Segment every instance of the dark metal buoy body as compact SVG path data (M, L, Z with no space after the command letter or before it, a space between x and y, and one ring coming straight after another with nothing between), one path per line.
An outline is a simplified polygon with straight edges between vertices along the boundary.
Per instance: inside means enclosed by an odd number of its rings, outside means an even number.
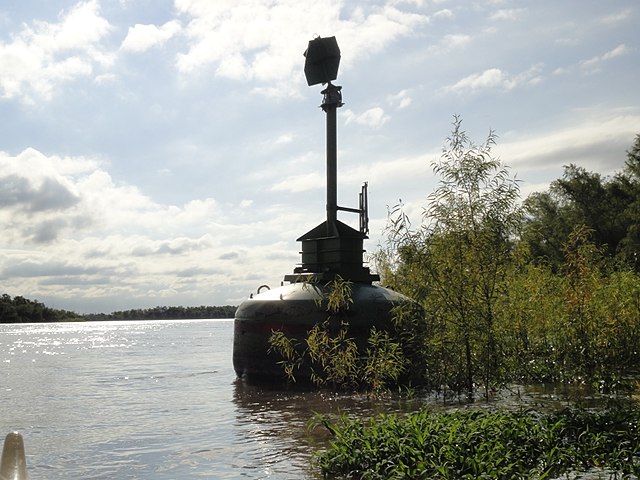
M233 364L237 375L251 383L281 383L286 380L282 366L276 363L282 359L276 352L269 353L269 338L273 331L280 331L299 342L304 342L307 332L317 324L326 321L329 315L320 302L326 292L324 285L297 282L263 292L244 301L237 310L234 322ZM365 344L372 326L384 328L390 324L391 316L390 310L394 306L409 299L389 289L366 283L354 282L352 286L351 298L352 302L346 316L349 326L349 335L359 344ZM308 372L302 370L295 375L298 381L308 381Z

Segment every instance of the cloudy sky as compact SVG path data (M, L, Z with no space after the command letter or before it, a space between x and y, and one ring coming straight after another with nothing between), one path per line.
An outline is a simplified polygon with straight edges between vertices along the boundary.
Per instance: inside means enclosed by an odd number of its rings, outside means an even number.
M571 162L606 175L622 169L626 152L640 131L640 34L640 4L633 0L369 0L32 0L0 2L0 292L40 300L50 306L84 312L103 312L160 305L237 305L261 284L277 286L299 261L297 237L325 220L325 186L324 117L319 86L306 86L303 53L312 37L336 35L342 54L339 77L345 104L338 113L339 205L355 207L361 182L369 181L371 237L364 246L371 252L381 240L387 209L401 198L410 212L418 212L436 183L430 164L438 157L456 113L470 137L480 144L492 128L500 136L496 152L522 182L523 197L562 175L562 166ZM357 227L357 217L346 213L338 218Z

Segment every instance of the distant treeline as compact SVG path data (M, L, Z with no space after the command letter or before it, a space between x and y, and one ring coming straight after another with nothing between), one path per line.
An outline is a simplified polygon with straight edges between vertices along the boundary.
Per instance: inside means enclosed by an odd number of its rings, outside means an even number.
M88 314L83 316L88 320L153 320L194 319L211 319L234 318L237 306L208 306L186 307L179 306L175 307L158 306L147 309L135 309L123 311L116 311L109 314Z
M81 315L74 312L63 310L49 308L42 303L37 301L27 299L21 296L12 297L4 293L0 299L0 323L29 323L50 322L73 321L80 321L84 320Z
M4 293L0 298L0 323L29 323L52 322L83 321L134 320L163 320L182 319L233 318L237 307L233 306L223 306L173 307L159 306L147 309L135 309L123 311L118 311L107 314L100 313L94 314L80 314L71 311L49 308L40 302L19 296L12 297Z

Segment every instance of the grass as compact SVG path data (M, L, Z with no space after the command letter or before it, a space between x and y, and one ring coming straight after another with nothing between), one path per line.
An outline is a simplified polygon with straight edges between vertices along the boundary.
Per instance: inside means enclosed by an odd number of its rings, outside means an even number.
M636 407L619 407L598 411L570 408L555 413L543 414L529 410L516 411L471 409L442 413L426 409L408 415L382 414L367 420L354 419L344 416L334 422L320 415L316 420L327 427L333 436L330 447L316 456L317 464L327 478L394 479L549 479L577 471L584 471L594 468L607 469L610 478L634 478L640 475L640 409Z

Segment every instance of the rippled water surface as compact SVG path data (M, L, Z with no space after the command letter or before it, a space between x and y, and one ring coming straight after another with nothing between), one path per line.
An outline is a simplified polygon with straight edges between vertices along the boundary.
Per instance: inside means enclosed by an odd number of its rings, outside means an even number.
M229 320L205 320L201 321L157 321L0 325L0 437L15 429L24 435L28 468L32 480L89 479L273 478L278 479L321 478L308 467L311 452L327 440L322 431L309 433L305 425L315 412L369 413L394 407L383 403L369 403L366 398L352 397L337 399L317 393L275 392L246 386L236 380L231 361L232 355L233 321Z
M233 327L232 321L210 321L146 322L102 322L61 324L0 325L0 435L18 429L24 436L31 479L69 479L138 478L142 479L213 478L300 478L306 476L306 449L300 448L296 429L286 425L290 405L276 395L261 397L259 391L247 389L236 381L231 362Z
M437 400L370 400L363 396L343 396L336 398L323 393L274 391L244 385L236 379L232 366L233 320L203 320L199 321L151 321L0 325L0 440L11 431L21 431L25 441L28 469L32 480L119 479L188 479L192 478L241 479L320 479L320 475L308 465L312 452L324 446L328 437L321 427L310 431L307 425L314 412L366 416L382 411L413 410L425 401L435 408ZM557 391L517 387L496 400L501 405L560 406L564 401Z

